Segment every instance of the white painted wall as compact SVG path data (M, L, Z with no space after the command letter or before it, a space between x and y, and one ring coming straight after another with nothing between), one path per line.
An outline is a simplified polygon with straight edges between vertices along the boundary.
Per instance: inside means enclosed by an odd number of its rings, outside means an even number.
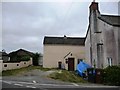
M91 52L90 49L91 45L90 41L91 43L90 38L90 30L88 30L87 35L85 42L85 58L88 64L91 65L92 64L90 60L91 60Z
M68 64L65 63L65 58L64 57L70 52L72 52L72 56L70 56L75 58L75 65L74 66L76 67L74 67L76 70L77 60L80 59L85 59L85 46L77 46L73 45L75 46L69 45L44 45L44 49L43 62L43 67L48 68L57 68L58 66L58 62L60 61L65 65L65 69L68 69Z
M21 61L20 63L3 63L1 59L0 64L1 67L0 69L1 71L4 70L9 70L16 69L29 66L30 65L32 65L32 58L28 61ZM4 66L7 65L7 67ZM16 65L18 64L19 66Z
M2 72L2 66L3 60L0 60L0 72Z

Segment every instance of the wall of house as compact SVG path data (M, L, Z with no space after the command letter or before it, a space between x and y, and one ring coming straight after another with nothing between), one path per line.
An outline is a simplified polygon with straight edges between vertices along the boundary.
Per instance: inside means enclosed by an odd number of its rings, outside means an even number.
M94 54L96 55L95 60L97 69L98 68L103 68L104 66L104 56L105 52L104 54L106 48L104 46L104 39L105 41L104 36L104 31L106 30L103 30L104 26L104 24L101 20L97 18L97 33L95 33L95 37L92 38L98 38L92 43L94 43L94 47L96 48L96 50ZM94 57L94 56L93 55L93 57ZM94 49L94 48L93 48L93 49Z
M98 49L98 44L102 43L101 42L101 38L100 40L101 35L101 31L98 27L98 22L99 22L97 17L101 14L96 10L97 11L92 11L91 15L89 17L89 21L90 19L89 24L90 22L89 26L88 31L85 42L86 57L88 63L92 66L95 67L100 67L100 62L97 62L102 60L99 60L103 58L99 58L98 60L97 53L101 53L99 52L98 51L99 47ZM96 20L95 18L96 16Z
M74 65L76 69L77 60L80 59L85 59L85 46L74 46L70 45L72 46L68 45L44 45L44 49L43 62L43 67L50 68L57 68L58 66L58 62L61 61L64 65L67 70L68 68L68 64L65 63L65 59L69 57L71 57L75 58L75 65ZM65 56L69 53L70 53L71 51L72 55L73 56Z
M85 42L85 58L88 64L91 65L92 65L91 58L92 58L91 55L91 49L90 51L91 47L91 43L89 42L91 42L90 35L90 29L88 29L88 31Z
M116 29L118 30L118 63L120 66L120 27Z
M85 43L86 57L87 62L91 64L93 67L94 65L95 64L97 68L104 68L108 66L109 65L108 60L108 58L111 58L112 60L112 65L118 65L120 62L120 46L119 48L120 44L120 34L119 36L120 32L120 27L117 27L110 25L103 21L99 19L97 19L97 31L99 32L95 33L94 31L94 27L93 22L91 21L90 26L90 28L87 36L86 39ZM92 47L92 51L90 54L90 45ZM94 20L93 19L93 17L91 17L91 20ZM91 61L91 57L92 59L92 63L90 63Z
M2 66L3 60L0 59L0 72L2 72Z
M2 66L2 70L9 70L16 69L29 66L30 65L32 65L32 58L28 61L22 61L19 63L9 63L11 62L7 63L4 63L0 62L1 66Z
M119 48L119 41L118 43L120 36L118 34L120 27L116 27L108 24L100 20L99 19L100 24L99 22L99 27L102 31L102 36L101 37L103 41L103 45L104 49L103 58L104 62L103 60L104 67L107 67L109 65L108 60L108 58L111 58L112 60L112 65L118 65L119 63L119 58L120 60L119 55L119 51L120 53Z

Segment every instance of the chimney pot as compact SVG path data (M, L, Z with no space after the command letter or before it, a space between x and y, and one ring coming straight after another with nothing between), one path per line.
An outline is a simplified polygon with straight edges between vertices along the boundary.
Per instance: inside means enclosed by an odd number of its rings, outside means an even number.
M99 10L98 7L98 3L96 2L92 2L89 8L90 8L90 12L93 10Z
M67 39L67 37L68 36L64 35L64 39Z

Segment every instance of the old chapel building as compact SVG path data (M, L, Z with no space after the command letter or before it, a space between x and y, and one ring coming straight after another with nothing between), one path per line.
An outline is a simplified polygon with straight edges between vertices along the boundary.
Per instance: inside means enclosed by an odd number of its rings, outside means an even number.
M44 37L44 43L43 41L44 47L43 63L43 67L50 68L59 68L57 67L72 71L75 70L76 70L76 66L79 62L79 60L81 60L85 59L85 38L81 38L69 37L63 36L65 37Z
M99 11L98 3L96 2L92 2L89 8L90 9L89 18L89 23L88 30L86 36L85 44L86 58L87 62L91 65L98 68L104 68L108 66L109 65L119 65L120 63L120 16L106 15L102 15Z

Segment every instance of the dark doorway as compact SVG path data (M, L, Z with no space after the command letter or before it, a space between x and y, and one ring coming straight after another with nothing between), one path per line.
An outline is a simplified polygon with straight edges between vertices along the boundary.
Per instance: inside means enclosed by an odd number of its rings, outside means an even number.
M62 62L58 62L58 69L62 69Z
M68 58L68 71L74 71L74 58Z

